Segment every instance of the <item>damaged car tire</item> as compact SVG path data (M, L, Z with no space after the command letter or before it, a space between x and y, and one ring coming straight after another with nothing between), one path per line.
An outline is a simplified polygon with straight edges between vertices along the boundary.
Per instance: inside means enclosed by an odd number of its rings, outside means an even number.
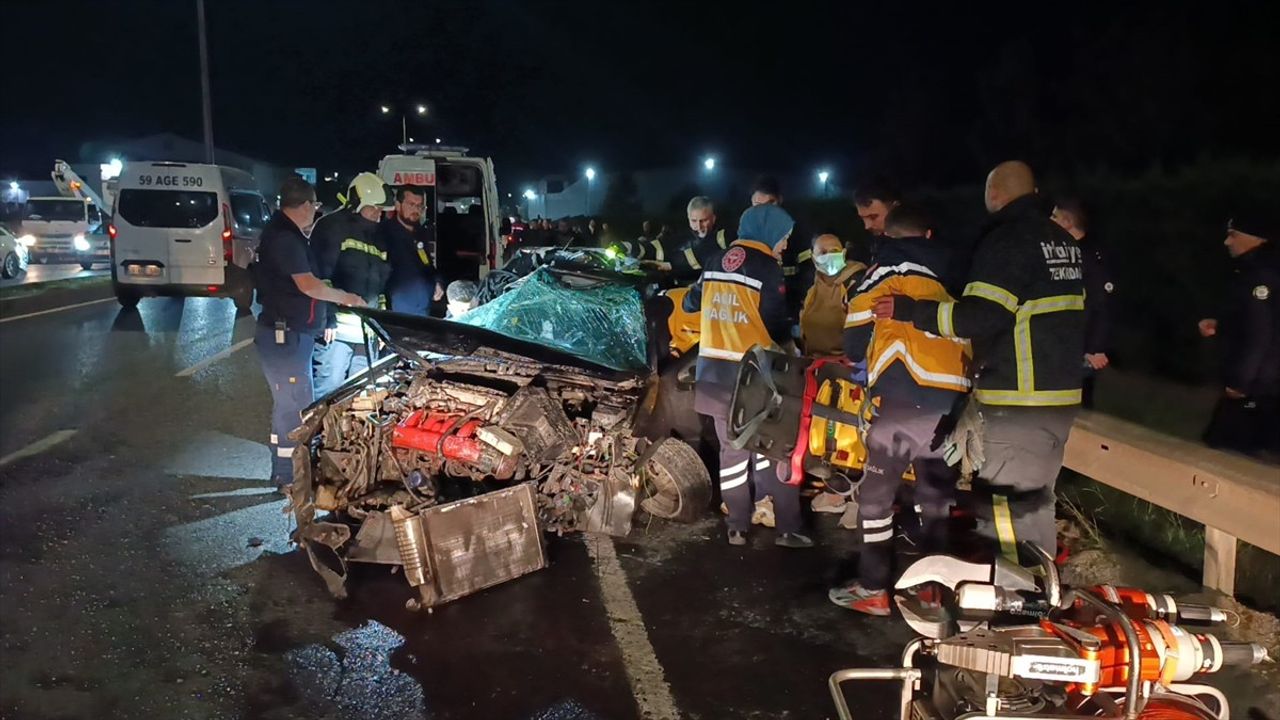
M646 497L640 505L645 511L656 517L681 522L693 522L707 509L711 499L711 485L709 473L696 451L683 441L671 437L658 441L658 446L651 450L650 456L643 469Z

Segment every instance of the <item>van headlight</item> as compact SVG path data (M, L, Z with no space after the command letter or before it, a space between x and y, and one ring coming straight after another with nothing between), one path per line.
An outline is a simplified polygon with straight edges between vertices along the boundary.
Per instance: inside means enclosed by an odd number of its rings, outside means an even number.
M90 244L83 233L74 235L73 242L75 250L82 252L86 252L90 250Z
M18 238L18 242L26 247L33 247L36 243L36 237L31 234L24 234Z

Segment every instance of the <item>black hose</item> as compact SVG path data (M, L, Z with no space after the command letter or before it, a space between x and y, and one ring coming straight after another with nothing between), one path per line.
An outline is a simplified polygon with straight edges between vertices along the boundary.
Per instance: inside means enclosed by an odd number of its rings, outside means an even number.
M1125 712L1125 720L1137 720L1139 713L1138 702L1140 698L1141 680L1141 644L1131 621L1119 608L1104 601L1089 592L1077 589L1072 589L1066 593L1062 601L1061 607L1069 609L1077 598L1094 607L1101 613L1120 626L1125 636L1128 652L1128 676L1126 685Z

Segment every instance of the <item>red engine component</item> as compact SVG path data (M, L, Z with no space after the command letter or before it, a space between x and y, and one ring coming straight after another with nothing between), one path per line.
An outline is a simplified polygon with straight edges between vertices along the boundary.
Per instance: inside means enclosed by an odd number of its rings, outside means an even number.
M392 443L394 447L419 450L434 455L440 455L447 459L475 463L481 459L482 449L480 441L475 438L475 433L482 423L478 420L471 420L458 425L463 416L429 412L425 410L415 410L394 428Z

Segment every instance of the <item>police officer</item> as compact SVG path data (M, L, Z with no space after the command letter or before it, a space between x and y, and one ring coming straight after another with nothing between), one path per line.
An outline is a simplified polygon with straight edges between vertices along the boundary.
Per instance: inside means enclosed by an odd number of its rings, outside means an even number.
M1110 329L1111 297L1115 288L1101 245L1095 236L1088 235L1089 223L1083 204L1075 198L1059 198L1050 217L1077 241L1083 249L1083 269L1086 292L1085 311L1085 340L1083 366L1082 406L1087 409L1093 407L1093 391L1097 374L1109 365L1108 349Z
M300 177L292 176L279 189L281 209L274 214L261 233L254 275L261 310L258 316L254 340L272 396L273 404L270 441L273 463L273 481L282 489L291 483L293 443L287 435L299 425L301 411L313 401L311 358L316 333L322 329L324 321L323 302L357 307L365 304L361 297L328 286L318 276L319 264L305 233L314 223L316 208L314 188Z
M342 208L320 219L312 233L311 241L317 252L322 277L335 287L361 296L368 306L378 307L390 273L386 250L377 232L383 209L390 206L387 191L380 179L372 173L364 172L355 176L348 187ZM333 391L347 379L365 370L369 363L362 324L356 315L331 309L326 314L324 344L316 349L316 394L322 397Z
M1052 554L1056 549L1055 488L1067 438L1081 401L1081 360L1084 344L1084 292L1081 247L1045 214L1031 169L1023 162L1000 163L987 178L985 194L986 208L992 215L990 229L979 245L961 298L953 301L921 300L891 295L879 299L874 309L876 317L912 322L916 328L947 338L970 338L979 374L974 396L983 420L985 461L974 483L975 492L987 500L978 507L980 531L999 540L1002 553L1016 560L1019 540L1034 542Z
M800 533L799 487L779 482L774 462L730 446L727 435L728 410L740 360L753 345L785 345L789 338L785 291L780 261L795 222L788 214L773 204L747 209L740 222L737 238L712 267L706 268L683 300L684 311L701 313L701 339L696 371L695 410L713 419L720 443L719 484L723 500L728 508L728 543L735 546L745 545L753 510L752 485L759 499L772 494L779 533L774 544L785 547L811 547L814 541Z
M1280 453L1280 307L1275 296L1280 286L1280 249L1273 238L1280 237L1280 217L1268 208L1238 211L1228 224L1225 245L1233 261L1233 271L1217 318L1200 321L1201 335L1220 339L1223 361L1223 391L1203 438L1208 445L1248 453Z
M427 194L424 188L413 186L400 186L395 193L395 216L383 220L379 230L389 255L391 273L388 285L388 293L391 309L396 312L425 316L429 315L432 302L441 300L444 295L442 279L438 275L432 259L435 242L433 230L423 223Z

